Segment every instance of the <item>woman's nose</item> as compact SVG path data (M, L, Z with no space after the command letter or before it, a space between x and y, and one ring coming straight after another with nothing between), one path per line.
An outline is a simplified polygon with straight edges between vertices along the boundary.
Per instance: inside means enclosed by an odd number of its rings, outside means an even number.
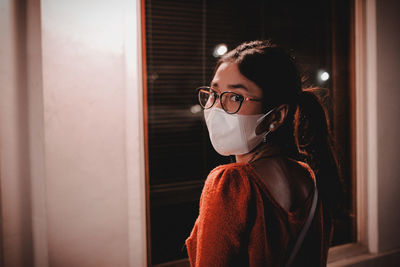
M216 99L215 101L217 102L214 103L215 107L217 107L221 109L223 109L221 105L220 94Z

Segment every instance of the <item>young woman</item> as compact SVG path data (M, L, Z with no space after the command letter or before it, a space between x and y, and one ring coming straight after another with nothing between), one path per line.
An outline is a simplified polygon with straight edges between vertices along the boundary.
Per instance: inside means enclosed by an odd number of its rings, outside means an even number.
M208 174L201 196L199 215L189 237L185 241L191 266L326 266L328 250L333 230L332 219L341 199L341 187L338 168L333 151L326 113L314 92L310 89L302 89L301 78L293 61L282 49L267 41L254 41L243 43L225 55L218 61L211 85L198 88L199 100L204 109L204 114L213 148L222 155L234 155L236 159L235 163L218 166Z

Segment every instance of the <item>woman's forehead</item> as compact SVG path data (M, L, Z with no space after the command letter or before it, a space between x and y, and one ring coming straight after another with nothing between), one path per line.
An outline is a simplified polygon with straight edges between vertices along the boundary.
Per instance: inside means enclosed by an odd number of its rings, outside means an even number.
M223 62L217 69L211 83L211 86L216 88L223 87L227 89L233 89L240 88L245 90L250 93L258 95L263 93L260 88L253 82L240 73L237 63L231 62Z
M235 63L227 62L223 62L217 69L215 74L213 80L216 80L228 78L234 78L238 79L245 78L240 72L237 64Z

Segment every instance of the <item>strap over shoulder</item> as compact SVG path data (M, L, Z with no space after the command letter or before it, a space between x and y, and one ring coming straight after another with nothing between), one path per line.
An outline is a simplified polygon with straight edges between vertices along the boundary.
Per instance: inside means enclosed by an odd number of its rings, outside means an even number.
M313 179L314 183L314 191L312 203L310 209L309 215L308 215L307 219L298 235L298 236L291 253L285 265L285 267L290 267L293 262L302 244L312 222L316 210L318 199L318 190L317 188L315 179Z

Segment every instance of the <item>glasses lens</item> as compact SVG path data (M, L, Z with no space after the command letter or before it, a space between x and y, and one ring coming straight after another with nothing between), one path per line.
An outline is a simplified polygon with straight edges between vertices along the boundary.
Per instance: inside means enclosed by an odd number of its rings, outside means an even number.
M215 100L214 98L214 94L207 88L200 88L198 92L198 96L200 105L204 108L209 108L213 105Z
M222 105L224 110L229 113L236 113L239 109L244 99L244 97L238 94L236 94L231 92L227 92L222 94Z

